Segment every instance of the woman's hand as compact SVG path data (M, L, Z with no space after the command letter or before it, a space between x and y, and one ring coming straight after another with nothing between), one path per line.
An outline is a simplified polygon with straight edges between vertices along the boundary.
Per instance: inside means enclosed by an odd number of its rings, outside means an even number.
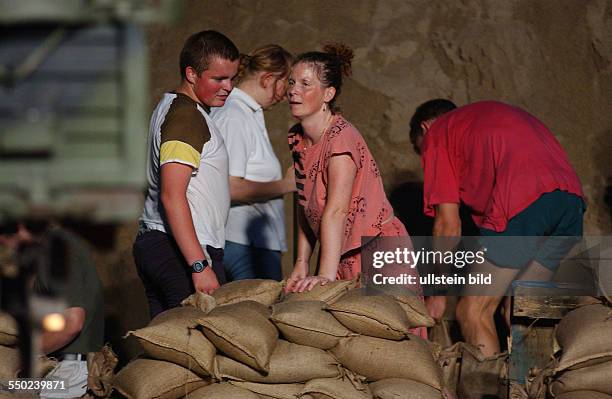
M309 263L303 260L297 259L293 270L291 274L287 280L287 283L284 290L285 293L294 292L294 288L296 283L301 280L307 277L309 269Z
M308 276L296 281L292 286L292 289L287 292L300 292L311 291L315 286L319 284L323 286L332 281L332 280L322 276Z

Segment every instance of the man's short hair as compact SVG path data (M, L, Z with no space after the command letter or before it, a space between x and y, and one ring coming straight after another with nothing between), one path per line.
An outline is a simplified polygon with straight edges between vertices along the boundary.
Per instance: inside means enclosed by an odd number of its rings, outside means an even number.
M185 69L190 66L196 70L198 76L209 67L210 62L213 57L233 61L239 59L239 51L233 42L223 34L213 30L206 30L194 34L187 39L180 54L180 66L181 78L185 80Z
M423 103L417 107L410 121L410 139L413 145L416 142L417 138L423 135L423 131L421 124L426 121L436 118L441 115L458 108L452 101L445 99L434 99Z

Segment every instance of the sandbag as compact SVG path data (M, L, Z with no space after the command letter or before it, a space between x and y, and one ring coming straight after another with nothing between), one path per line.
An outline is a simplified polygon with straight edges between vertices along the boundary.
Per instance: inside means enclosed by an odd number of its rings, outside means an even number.
M451 392L456 392L458 386L460 373L461 359L462 354L461 351L461 343L457 343L447 348L441 350L436 360L441 369L442 375L443 386Z
M372 399L372 394L367 385L363 384L357 389L348 379L334 378L322 378L318 379L314 379L306 383L300 395L309 395L316 399Z
M550 384L550 391L556 396L568 392L586 390L595 391L612 395L612 361L598 364L591 366L563 372Z
M219 350L229 357L247 365L257 370L267 372L269 368L269 361L278 339L278 329L268 320L269 310L265 305L252 301L246 301L217 307L204 317L198 319L198 323L203 327L204 334L215 346Z
M184 396L197 389L210 384L210 379L203 379L194 373L178 365L163 361L148 359L138 359L133 361L123 368L115 377L114 384L116 389L123 395L129 399L176 399Z
M442 389L441 372L432 355L426 340L416 336L400 341L394 341L365 336L342 338L340 342L335 348L330 350L342 365L360 375L364 376L370 381L376 381L391 378L402 378L414 380L431 386L439 390Z
M393 297L398 303L404 311L406 315L411 328L420 327L433 327L436 321L430 316L422 299L417 296L403 296L395 295Z
M563 350L556 369L557 372L572 368L582 367L612 360L612 309L604 305L597 304L580 307L570 312L562 319L557 328L556 333L557 341Z
M363 294L362 290L355 289L349 292L332 304L328 305L328 309L340 323L352 331L365 335L388 339L399 340L405 337L410 327L408 320L405 313L398 303L392 297L385 295L376 295L368 296Z
M198 291L181 301L181 306L188 307L193 307L198 309L207 314L218 305L214 297L199 291Z
M294 343L324 349L329 349L337 345L340 338L352 335L352 333L332 316L329 312L325 311L326 303L321 301L290 301L279 303L273 306L271 320L281 332L287 341Z
M18 328L16 320L9 314L4 312L0 312L0 345L9 346L16 345L18 341Z
M414 381L405 379L393 378L388 379L384 379L370 384L370 388L374 399L444 399L440 391L431 387L431 386Z
M251 391L256 393L262 397L278 399L296 399L304 387L304 384L297 383L289 384L267 384L247 382L237 381L230 381L231 384Z
M134 331L127 332L128 334L136 337L147 355L155 359L163 360L180 365L200 375L207 376L213 372L213 365L216 348L201 332L194 328L198 325L197 320L205 315L198 308L188 307L178 307L166 311L156 316L147 327Z
M337 361L327 352L317 348L294 344L280 339L270 359L268 374L262 373L225 356L216 355L216 378L274 384L300 383L317 378L331 378L339 376L340 372Z
M298 301L302 300L313 301L322 301L331 304L336 301L348 291L357 287L357 279L353 280L339 280L322 285L316 285L311 291L307 291L300 293L287 293L283 299L285 301Z
M246 389L224 382L209 385L192 392L188 395L188 399L260 399L259 395Z
M576 392L571 392L560 395L555 399L612 399L612 396L602 393L594 391L574 391Z
M471 345L462 342L459 346L461 351L461 361L460 376L457 391L460 398L465 399L480 399L483 397L498 397L502 398L506 397L507 391L507 363L508 353L506 352L487 357L484 356L479 349Z
M20 354L18 349L4 346L0 346L0 384L6 385L8 382L8 380L15 379L20 368Z
M249 279L230 282L218 288L212 295L216 299L217 306L231 304L244 301L254 301L269 306L278 301L283 287L282 283L274 280L256 279Z

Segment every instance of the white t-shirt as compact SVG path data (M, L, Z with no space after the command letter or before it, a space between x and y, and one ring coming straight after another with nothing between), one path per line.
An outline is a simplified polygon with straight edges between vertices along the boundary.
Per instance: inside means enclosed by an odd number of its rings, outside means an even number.
M255 100L242 90L234 87L223 107L213 108L211 116L223 136L229 156L229 175L257 182L268 182L283 179L280 163L274 152L267 132L262 108ZM285 235L283 199L279 198L263 202L248 204L232 204L226 228L226 239L236 243L274 250L287 251L287 245Z
M151 117L148 140L149 149L148 160L148 189L143 213L140 219L149 228L171 234L160 198L160 166L168 162L176 162L185 164L194 168L187 190L187 198L198 240L201 246L209 245L216 248L223 248L225 244L225 230L230 204L228 165L228 154L222 137L203 106L195 102L185 94L165 93Z

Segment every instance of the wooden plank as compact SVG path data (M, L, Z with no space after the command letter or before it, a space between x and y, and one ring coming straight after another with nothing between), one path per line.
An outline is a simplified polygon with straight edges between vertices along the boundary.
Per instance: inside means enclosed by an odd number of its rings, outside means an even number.
M579 304L581 297L575 296L515 296L514 303L513 315L521 317L555 319L560 319Z
M509 379L524 384L527 375L532 367L537 367L541 368L549 362L551 357L554 352L554 327L549 325L536 325L516 324L512 324L511 329L511 351L509 359Z

